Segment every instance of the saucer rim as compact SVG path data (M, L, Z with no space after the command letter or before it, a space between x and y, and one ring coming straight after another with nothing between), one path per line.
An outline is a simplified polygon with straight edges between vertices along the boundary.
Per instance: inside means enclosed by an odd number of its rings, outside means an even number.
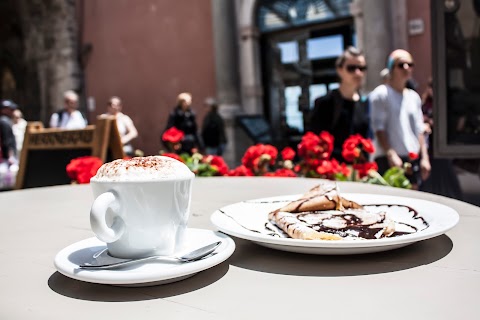
M222 244L215 250L216 254L198 261L191 262L187 264L179 264L173 267L157 271L152 273L141 269L150 264L139 262L139 268L130 269L94 270L80 269L79 265L68 259L69 255L78 250L91 248L99 246L106 247L106 244L95 237L84 239L71 244L58 252L54 259L54 266L58 272L70 278L81 281L92 283L125 286L160 285L182 280L215 266L227 260L233 253L235 249L235 243L232 238L225 234L220 232L207 229L191 228L187 228L187 234L193 234L192 242L197 237L205 237L210 236L212 239L221 240ZM161 264L161 262L154 262Z

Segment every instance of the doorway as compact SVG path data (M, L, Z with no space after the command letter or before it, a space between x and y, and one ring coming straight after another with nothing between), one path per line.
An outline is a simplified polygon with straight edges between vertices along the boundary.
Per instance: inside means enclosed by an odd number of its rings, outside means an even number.
M274 140L279 147L297 145L308 126L308 115L314 104L315 99L324 95L339 86L335 69L335 60L348 46L355 45L355 35L352 18L345 18L331 22L261 34L261 38L264 96L264 114L271 124Z

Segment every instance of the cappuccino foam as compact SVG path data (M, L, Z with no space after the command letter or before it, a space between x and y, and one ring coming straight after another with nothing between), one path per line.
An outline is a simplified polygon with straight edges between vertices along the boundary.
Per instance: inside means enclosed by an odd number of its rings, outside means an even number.
M119 159L102 165L95 176L90 181L100 181L104 182L117 181L146 181L177 178L175 179L185 179L192 178L194 175L185 164L173 158L161 156L150 156L146 157L137 157L130 159Z

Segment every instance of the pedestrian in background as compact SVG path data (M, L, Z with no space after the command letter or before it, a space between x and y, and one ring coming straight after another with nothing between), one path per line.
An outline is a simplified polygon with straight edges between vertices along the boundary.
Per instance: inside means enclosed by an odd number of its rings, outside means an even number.
M13 112L17 109L17 105L13 101L9 100L2 100L0 107L0 163L7 164L7 166L17 164L17 160L16 153L17 152L15 136L14 136L12 128L13 124L12 120L13 116Z
M418 188L422 180L427 180L431 169L427 147L425 142L423 117L420 96L413 90L407 88L407 84L412 75L414 64L413 58L410 53L401 49L394 51L389 55L387 65L390 76L387 84L382 84L373 90L369 96L371 111L371 125L375 135L376 148L375 157L381 175L390 167L403 167L404 162L412 163L413 174L410 181L414 188ZM411 159L411 154L420 155L419 159Z
M17 158L19 158L23 144L24 137L27 125L27 121L23 118L23 114L22 113L19 109L15 109L13 112L12 119L13 124L12 125L12 130L15 137L17 153Z
M343 161L341 153L344 141L352 134L360 134L364 137L370 137L369 122L369 116L367 100L361 96L360 89L364 79L367 68L365 57L361 51L353 47L348 47L337 59L335 64L340 83L339 88L328 92L326 95L316 99L314 104L314 108L309 118L309 125L308 130L318 134L322 131L327 131L335 137L332 157L338 160Z
M205 117L202 125L202 129L201 133L203 141L205 148L205 153L209 155L216 155L221 156L225 148L227 141L225 131L225 127L224 122L222 118L218 112L218 105L215 99L211 98L207 98L205 101L205 105L209 108L209 110Z
M52 114L49 124L51 128L76 129L82 129L86 127L87 123L81 112L77 110L78 108L78 96L73 90L69 90L64 93L64 105L63 109Z
M119 133L125 154L129 156L134 156L134 148L130 142L138 136L138 132L131 118L123 113L122 112L122 107L123 107L121 99L119 97L113 96L108 100L107 107L107 112L100 117L106 117L111 116L115 117L116 121L117 128Z
M191 107L192 103L192 94L185 92L179 94L177 97L177 103L174 109L169 116L165 130L174 127L184 133L184 137L181 143L181 149L174 151L181 153L187 153L191 154L193 149L202 150L202 144L198 134L198 128L196 120L196 116Z

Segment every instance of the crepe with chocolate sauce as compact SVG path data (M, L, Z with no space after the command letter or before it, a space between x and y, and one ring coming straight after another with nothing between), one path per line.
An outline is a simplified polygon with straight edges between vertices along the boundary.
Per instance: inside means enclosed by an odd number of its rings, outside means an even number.
M298 199L289 203L285 206L281 208L269 213L269 220L280 228L291 237L296 239L311 240L340 240L346 238L356 238L375 239L383 237L387 237L395 232L395 222L386 218L386 213L382 211L378 212L371 212L364 209L362 205L344 198L339 193L335 184L324 183L314 187Z

